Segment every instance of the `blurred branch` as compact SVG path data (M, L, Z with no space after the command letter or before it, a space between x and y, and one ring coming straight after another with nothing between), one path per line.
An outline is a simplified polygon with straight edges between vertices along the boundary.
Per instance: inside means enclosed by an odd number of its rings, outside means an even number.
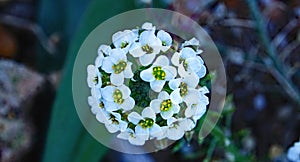
M230 18L228 19L224 19L224 20L220 22L220 25L231 27L235 27L250 28L255 28L255 22L251 20L244 19Z
M55 42L51 41L44 31L39 25L25 19L24 19L14 16L2 14L0 14L0 23L16 27L22 29L27 30L33 33L39 41L43 47L48 53L53 54L57 51L56 50Z
M284 27L280 33L276 35L276 37L272 40L272 44L276 47L278 47L286 38L289 33L297 26L298 22L298 20L296 19L291 20L285 27Z
M270 71L271 73L283 87L287 94L299 105L300 105L300 93L297 89L297 88L290 79L287 75L287 70L282 61L278 59L276 50L269 37L267 34L268 33L265 26L263 17L259 11L260 11L258 7L257 2L253 0L247 0L248 6L249 4L250 11L253 16L256 23L257 28L259 36L265 49L267 54L267 58L262 58L262 59L266 66Z

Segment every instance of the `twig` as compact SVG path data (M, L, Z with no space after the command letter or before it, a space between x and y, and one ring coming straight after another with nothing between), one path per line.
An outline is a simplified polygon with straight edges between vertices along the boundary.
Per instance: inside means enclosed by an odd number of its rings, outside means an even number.
M251 21L253 20L244 19L231 18L227 19L224 19L224 20L220 22L220 25L231 27L235 27L250 28L252 29L255 28L255 22Z

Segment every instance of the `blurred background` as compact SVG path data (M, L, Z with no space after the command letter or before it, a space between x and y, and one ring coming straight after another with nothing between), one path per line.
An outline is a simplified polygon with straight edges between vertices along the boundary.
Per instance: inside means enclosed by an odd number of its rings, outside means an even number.
M101 161L116 162L197 161L288 161L286 157L287 149L299 140L300 132L300 0L126 0L116 1L102 0L0 0L0 162L13 162L17 161L28 162L62 162ZM217 46L223 59L227 75L227 100L220 120L210 135L204 139L191 138L187 136L164 150L155 153L140 155L129 155L110 150L100 144L89 135L80 123L75 110L72 97L71 82L73 65L77 52L85 38L94 28L102 22L120 13L133 9L147 7L163 8L179 12L188 16L199 23L213 39ZM197 128L192 134L197 134Z

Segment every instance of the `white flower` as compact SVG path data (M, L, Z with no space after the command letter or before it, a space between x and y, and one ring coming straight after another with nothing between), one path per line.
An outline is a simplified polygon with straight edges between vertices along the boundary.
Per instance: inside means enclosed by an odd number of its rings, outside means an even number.
M162 30L160 30L159 32L158 30L157 37L161 40L162 44L161 50L164 52L165 52L171 47L172 43L172 38L169 33L166 32Z
M128 128L123 132L122 132L118 135L116 136L121 139L128 140L131 144L140 146L145 144L145 138L144 140L143 136L140 136L135 133L132 129Z
M100 113L97 113L96 117L98 121L105 124L105 126L110 133L114 133L118 131L122 131L121 132L125 131L128 125L128 123L122 120L121 119L121 115L118 113L102 111L98 112Z
M183 102L183 100L186 104L190 104L195 103L198 99L199 95L199 91L195 89L198 84L199 80L197 76L196 75L192 73L193 74L187 75L185 77L174 79L169 81L169 86L173 91L170 95L171 101L174 103L179 104Z
M207 96L205 96L206 92L206 90L202 91L207 87L203 87L205 88L201 88L197 91L199 91L197 99L195 101L197 102L194 102L187 104L187 109L185 111L185 117L190 118L191 116L194 122L195 120L195 122L201 118L204 114L206 112L206 108L209 103L209 100Z
M178 71L179 75L183 77L184 76L188 74L195 73L196 73L199 78L201 78L205 76L206 72L206 67L203 65L204 63L200 56L197 56L197 54L193 49L189 47L184 47L179 53L177 52L172 56L171 60L173 64L173 65L178 66Z
M138 35L137 35L133 32L130 30L123 30L125 31L120 31L115 33L114 35L113 33L112 39L113 43L116 48L120 48L125 52L123 53L127 53L132 43L136 41L138 39Z
M129 78L133 77L133 73L131 67L132 63L128 61L127 60L126 54L120 49L112 49L110 54L109 56L104 58L102 68L106 73L111 73L110 78L111 83L117 86L122 85L124 82L124 78Z
M174 79L177 74L177 72L175 68L171 66L169 66L169 59L165 56L159 56L157 59L150 68L147 69L142 71L140 74L141 79L147 82L150 82L150 86L152 90L156 92L160 92L167 81L169 81L172 79Z
M104 101L105 109L110 112L122 109L126 111L130 110L134 107L135 103L134 99L131 97L130 96L131 91L130 90L127 86L123 85L117 87L113 86L107 86L101 89L102 94Z
M197 48L196 51L197 54L200 54L204 51L200 49L199 48L200 44L199 40L195 39L197 38L193 38L188 41L186 41L182 44L181 48L183 48L189 46L193 46Z
M155 25L154 27L152 23L146 22L142 25L142 27L141 28L146 30L155 31L156 29Z
M139 42L134 42L129 51L129 53L134 57L139 57L139 59L140 63L144 66L146 66L152 63L156 56L160 51L162 44L161 40L155 36L154 31L148 31L146 30L141 33L139 38Z
M300 162L300 142L296 142L295 144L294 142L294 145L288 149L287 157L290 161L295 162Z
M136 125L135 130L136 136L140 137L145 140L151 139L154 137L160 137L162 133L162 131L159 125L155 123L156 121L156 115L154 111L149 107L148 107L143 110L141 115L135 112L131 112L128 116L128 121Z
M172 117L172 116L180 111L180 108L178 104L172 103L170 96L167 92L163 91L159 93L158 98L159 99L155 99L150 102L150 106L154 111L156 113L160 113L161 117L164 119L168 119Z
M93 96L89 96L88 99L88 103L91 107L91 109L92 113L96 115L98 113L101 111L104 111L104 106L101 100L102 99L99 99Z
M87 80L88 86L91 88L98 87L96 88L101 88L102 85L102 81L101 74L98 69L98 68L93 65L88 65L87 70L88 75Z
M186 118L181 118L177 119L173 117L172 117L167 120L167 126L164 126L163 128L165 133L164 135L160 137L160 139L165 138L167 138L171 140L177 140L181 139L184 135L186 131L190 131L191 130L195 127L195 123L191 120Z

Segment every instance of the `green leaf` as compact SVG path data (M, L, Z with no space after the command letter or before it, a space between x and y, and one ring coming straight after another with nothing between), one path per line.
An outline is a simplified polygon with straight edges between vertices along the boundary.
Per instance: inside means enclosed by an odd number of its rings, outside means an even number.
M69 50L68 53L64 71L64 75L60 87L58 91L56 100L54 104L47 136L43 159L43 162L53 162L57 161L62 162L86 161L90 162L97 161L105 154L107 149L91 137L83 127L76 113L72 96L72 75L73 67L77 52L87 35L98 25L105 20L118 14L134 8L134 0L118 1L119 2L107 0L103 1L94 0L90 4L79 29L78 32L74 38ZM69 3L77 3L73 1ZM67 4L64 8L68 8Z

